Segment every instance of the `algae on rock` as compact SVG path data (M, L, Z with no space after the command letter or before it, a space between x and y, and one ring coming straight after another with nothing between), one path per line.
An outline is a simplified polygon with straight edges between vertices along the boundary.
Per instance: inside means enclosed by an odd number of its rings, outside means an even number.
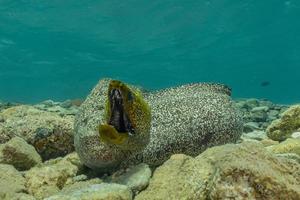
M15 169L12 165L4 164L0 164L0 199L7 199L9 195L10 196L14 196L18 193L22 193L25 192L25 179L20 172Z
M26 141L19 137L15 137L11 139L11 140L4 144L0 144L0 163L9 164L13 165L16 169L21 170L27 170L36 165L42 162L40 155L37 153L33 146L30 145L26 143Z
M57 193L65 186L69 179L71 179L76 175L78 171L78 167L72 164L71 162L64 158L60 158L46 162L41 165L34 167L27 171L25 175L26 182L26 186L29 193L38 199L42 199L49 196L53 195Z
M32 106L23 105L9 108L0 112L0 117L2 120L0 123L0 143L6 142L13 137L17 136L22 138L35 147L38 152L42 157L45 160L56 157L63 156L70 152L74 151L73 140L73 126L74 116L66 116L62 117L58 114L44 111L37 109Z
M300 139L298 139L288 138L288 139L278 144L267 147L267 149L274 153L278 154L289 153L294 153L300 156Z
M271 124L267 129L267 136L273 140L279 141L282 141L290 137L295 132L300 131L300 105L294 105L287 110L283 113L282 114L281 118L272 122Z

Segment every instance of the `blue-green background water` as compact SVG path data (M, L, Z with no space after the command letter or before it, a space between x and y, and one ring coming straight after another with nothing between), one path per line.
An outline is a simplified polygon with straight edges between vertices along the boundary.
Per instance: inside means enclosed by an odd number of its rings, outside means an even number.
M237 0L129 0L125 1L119 0L63 0L42 1L34 0L0 0L0 99L12 101L35 102L47 99L61 100L85 96L101 77L112 77L153 89L162 88L190 82L211 81L225 83L232 87L235 97L249 97L266 98L279 103L291 103L300 102L300 0L247 0L243 1ZM269 83L262 87L261 82Z

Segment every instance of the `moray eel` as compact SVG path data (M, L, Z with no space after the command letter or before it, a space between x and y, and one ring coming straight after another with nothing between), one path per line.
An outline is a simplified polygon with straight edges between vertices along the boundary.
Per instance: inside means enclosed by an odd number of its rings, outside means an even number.
M125 84L119 81L111 80L108 89L108 93L106 107L105 112L106 124L99 124L99 130L100 140L107 143L114 145L123 150L133 150L137 151L143 149L148 144L150 136L150 130L151 114L150 109L148 105L143 99L138 91L130 88Z
M169 88L153 92L143 92L136 87L115 80L107 79L102 79L96 86L83 103L75 119L75 129L74 140L75 148L82 162L89 167L97 170L101 172L110 172L120 167L124 167L142 162L146 163L152 166L156 166L161 164L173 154L178 153L183 153L191 156L195 156L212 146L219 145L236 141L240 136L242 132L242 119L241 115L235 107L230 97L231 93L230 88L220 84L202 83L198 83Z

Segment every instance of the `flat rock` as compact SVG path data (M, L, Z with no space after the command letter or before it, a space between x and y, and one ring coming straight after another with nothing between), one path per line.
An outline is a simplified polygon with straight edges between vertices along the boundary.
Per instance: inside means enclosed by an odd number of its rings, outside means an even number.
M15 137L6 143L0 145L0 163L13 165L16 169L21 170L27 170L36 165L42 162L40 155L37 153L34 147L30 145L23 139L19 137Z
M131 191L127 186L112 183L110 184L106 183L102 183L100 184L90 185L90 186L82 188L81 189L72 191L72 192L68 191L67 193L63 192L45 199L46 200L84 200L82 199L91 200L132 200L133 196L132 192Z
M268 106L258 106L260 107L255 107L250 111L253 112L266 112L270 109L269 108Z
M261 141L262 140L267 139L266 133L263 131L251 131L253 132L245 133L240 137L243 139L252 139Z
M247 132L245 133L251 132L257 130L261 130L261 128L260 128L258 123L256 122L248 122L244 124L243 127L243 132Z
M0 116L3 120L3 122L0 122L0 143L6 142L13 137L17 136L22 138L30 144L33 145L38 152L42 157L45 160L65 155L70 152L74 151L73 140L73 128L74 116L65 116L63 117L56 113L53 113L40 110L31 106L23 105L21 106L17 106L6 109L0 112Z
M9 197L7 196L15 196L16 193L20 193L25 192L25 179L21 174L20 172L15 169L12 165L2 164L0 164L0 199L4 199Z
M298 200L300 195L300 165L296 162L290 159L278 158L274 155L270 153L260 144L251 142L245 142L237 145L229 144L208 149L204 152L195 158L180 154L173 156L161 166L156 169L147 189L136 196L136 200L157 199L188 199L192 200L201 199L291 199Z

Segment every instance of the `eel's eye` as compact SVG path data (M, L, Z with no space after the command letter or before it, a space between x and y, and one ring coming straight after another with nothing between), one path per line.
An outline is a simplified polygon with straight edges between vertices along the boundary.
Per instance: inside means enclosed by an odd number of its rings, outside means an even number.
M127 100L129 101L133 101L134 100L134 96L132 92L130 91L128 91L127 96Z

